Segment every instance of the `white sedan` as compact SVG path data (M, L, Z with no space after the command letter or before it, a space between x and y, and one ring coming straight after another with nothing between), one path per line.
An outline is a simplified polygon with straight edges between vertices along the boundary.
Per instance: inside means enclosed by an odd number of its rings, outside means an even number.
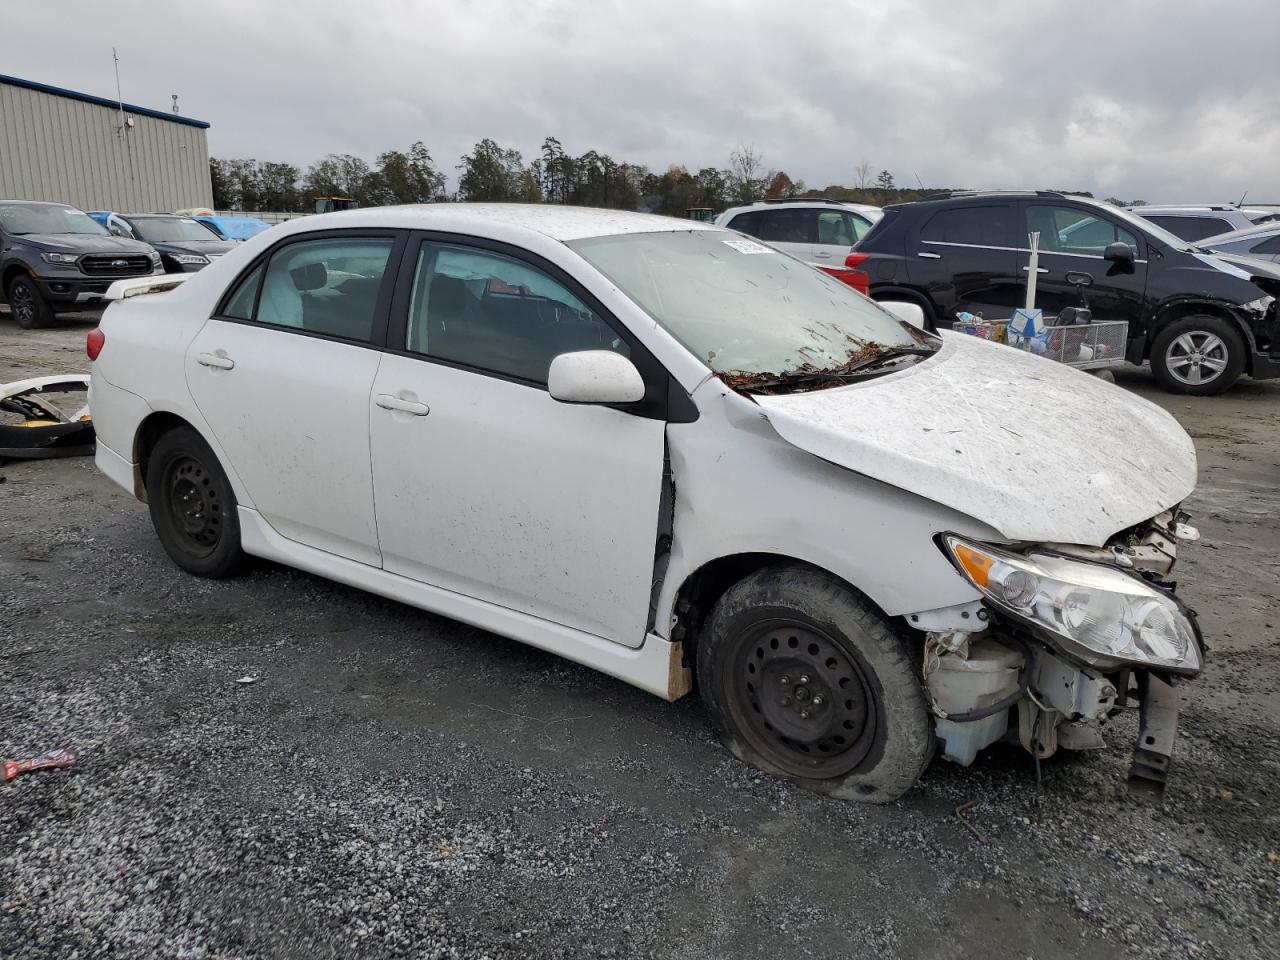
M1177 707L1168 681L1201 670L1200 631L1168 582L1176 538L1193 535L1177 508L1195 484L1194 448L1174 420L1153 405L1059 365L960 335L935 339L790 256L722 228L638 214L547 206L438 205L353 211L294 220L244 243L198 274L117 282L100 327L89 335L98 468L148 504L156 533L174 562L197 576L224 577L240 569L246 554L278 561L504 634L675 700L697 686L727 744L738 757L814 790L873 802L897 798L919 777L936 749L960 764L1003 737L1038 753L1099 746L1099 723L1132 696L1145 704L1134 782L1159 789L1166 775Z

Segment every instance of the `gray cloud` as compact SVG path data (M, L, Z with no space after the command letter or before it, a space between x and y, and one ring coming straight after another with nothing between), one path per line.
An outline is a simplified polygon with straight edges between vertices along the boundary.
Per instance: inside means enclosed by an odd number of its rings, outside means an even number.
M448 173L475 141L486 135L531 157L548 134L576 153L592 148L653 167L724 165L736 143L754 144L767 163L815 186L851 181L859 160L893 171L899 183L983 187L1058 186L1147 200L1227 200L1249 190L1253 200L1280 200L1280 74L1273 46L1280 35L1280 2L1247 0L1223 4L1183 0L1040 0L931 0L697 3L663 1L565 0L339 3L220 2L216 5L72 2L6 8L7 43L0 71L107 96L114 91L110 46L120 48L124 99L163 109L177 92L185 114L209 120L212 153L306 163L328 152L375 153L422 139Z

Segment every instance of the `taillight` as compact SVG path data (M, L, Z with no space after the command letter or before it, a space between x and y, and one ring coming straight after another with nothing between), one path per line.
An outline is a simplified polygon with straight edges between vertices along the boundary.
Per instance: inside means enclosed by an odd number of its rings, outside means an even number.
M819 267L825 272L861 293L869 296L869 274L862 270L852 269L868 258L869 254L850 253L847 258L845 267Z
M846 257L845 266L849 268L857 268L865 261L870 258L871 255L867 253L852 252Z
M100 328L95 328L86 335L86 354L91 361L95 361L98 357L105 343L105 336Z

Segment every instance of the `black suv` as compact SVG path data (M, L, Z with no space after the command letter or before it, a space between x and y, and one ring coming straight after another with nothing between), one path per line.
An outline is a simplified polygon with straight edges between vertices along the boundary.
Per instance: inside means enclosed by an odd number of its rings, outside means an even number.
M103 305L105 292L113 280L163 272L159 255L148 243L111 236L106 229L82 211L67 205L32 201L0 200L0 294L7 300L12 317L20 327L27 329L49 325L58 311L79 310Z
M876 300L916 302L932 325L948 325L959 310L982 314L989 319L1006 318L1025 303L1029 233L1040 233L1036 305L1049 317L1069 306L1088 306L1095 320L1124 320L1129 322L1127 359L1137 364L1149 359L1154 374L1167 389L1190 394L1216 394L1230 387L1243 372L1260 379L1280 376L1280 265L1229 255L1211 254L1126 211L1088 198L1045 192L956 193L884 208L884 216L854 250L870 256L859 266L870 275L870 295Z

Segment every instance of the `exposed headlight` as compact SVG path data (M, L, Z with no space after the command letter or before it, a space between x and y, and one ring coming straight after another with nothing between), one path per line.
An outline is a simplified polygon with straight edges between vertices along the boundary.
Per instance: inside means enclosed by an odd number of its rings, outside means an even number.
M1193 625L1176 602L1149 584L1117 569L1043 554L1020 556L946 535L943 543L963 575L998 607L1050 636L1064 651L1104 668L1131 662L1182 673L1198 673L1202 663Z
M1252 301L1241 305L1241 309L1260 315L1265 315L1267 311L1274 302L1275 298L1271 296L1264 296Z
M78 259L78 255L61 253L46 252L41 254L42 257L46 262L56 264L75 264Z
M202 255L182 254L176 254L171 256L177 263L188 265L204 265L210 262L208 258Z

